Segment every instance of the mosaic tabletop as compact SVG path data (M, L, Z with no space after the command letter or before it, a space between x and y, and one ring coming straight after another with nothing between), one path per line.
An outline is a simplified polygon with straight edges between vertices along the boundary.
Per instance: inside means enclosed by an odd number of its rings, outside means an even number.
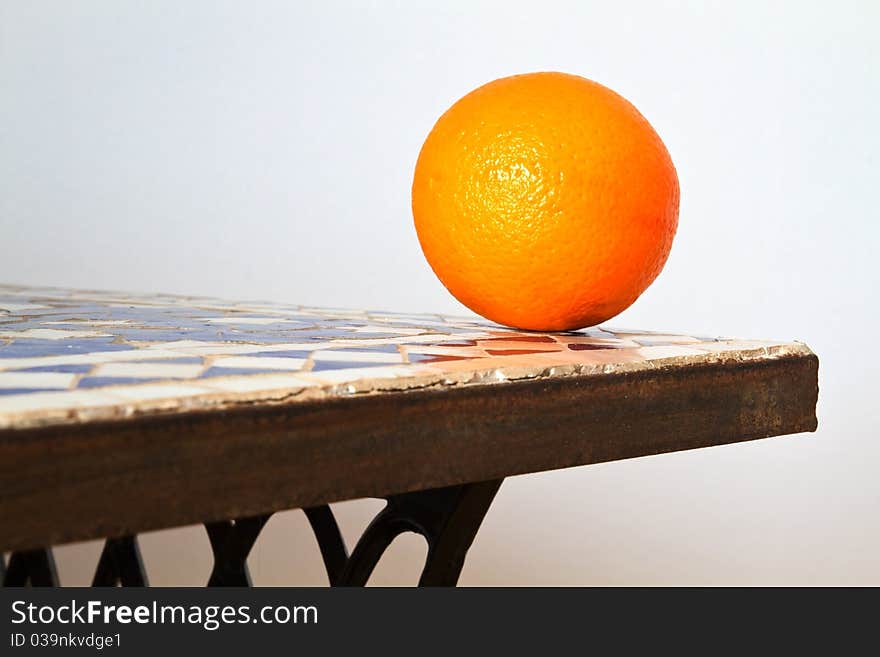
M274 405L430 387L501 384L508 381L545 377L592 376L657 367L680 367L723 360L771 359L810 351L797 342L720 338L598 327L573 332L541 334L508 329L479 318L311 307L282 303L225 301L212 298L0 286L0 429L27 428L256 405Z

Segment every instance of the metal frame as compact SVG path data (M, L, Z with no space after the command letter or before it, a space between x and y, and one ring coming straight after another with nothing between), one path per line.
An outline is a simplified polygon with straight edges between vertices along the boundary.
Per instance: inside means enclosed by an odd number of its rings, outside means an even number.
M422 535L428 543L428 553L418 586L453 586L457 584L468 551L503 480L493 480L393 495L386 498L387 503L368 526L350 554L331 509L326 505L303 509L316 537L331 586L364 586L386 549L399 534L409 531ZM207 586L252 586L247 564L248 556L271 514L205 523L215 562ZM106 539L92 582L92 586L149 586L136 535ZM7 565L0 557L0 577L4 586L59 586L51 547L13 552Z

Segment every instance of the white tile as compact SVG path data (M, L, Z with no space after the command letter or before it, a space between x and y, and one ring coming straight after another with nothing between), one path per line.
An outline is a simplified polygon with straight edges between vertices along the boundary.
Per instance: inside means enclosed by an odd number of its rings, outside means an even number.
M205 367L199 363L194 364L178 363L146 362L124 362L122 363L108 363L99 365L91 372L90 376L109 377L152 378L190 378L197 377Z
M77 375L69 373L45 372L0 372L0 389L25 388L39 388L43 389L64 388L70 387Z
M152 401L162 399L175 399L196 396L213 392L210 388L181 384L154 383L148 384L121 386L110 386L100 389L106 393L131 401Z
M341 351L325 350L316 352L312 356L313 360L318 361L343 362L380 363L398 364L402 363L402 356L398 353L372 352L366 351Z
M257 345L242 343L206 343L200 346L172 346L172 349L179 355L203 356L208 355L243 354L260 352L265 350L263 345ZM165 347L168 345L162 344L161 347Z
M411 341L415 341L420 340L424 342L457 342L467 340L477 340L495 337L501 337L501 332L468 330L468 331L447 335L434 334L412 338Z
M647 360L651 360L671 358L699 355L703 355L705 353L696 348L674 345L669 346L654 346L642 347L635 350L642 357Z
M4 332L0 331L0 337L9 337L19 339L46 339L51 340L72 339L98 337L112 337L108 334L95 331L64 330L54 329L31 328L15 332Z
M632 338L646 346L658 346L674 344L692 344L701 342L699 339L683 335L652 335L648 336L635 336Z
M0 310L5 310L9 312L24 315L29 314L28 311L48 308L49 306L39 304L27 303L16 303L4 301L0 301Z
M241 312L249 312L262 315L273 315L281 317L288 316L298 317L300 314L298 307L292 307L276 306L256 304L248 304L241 306L235 306L234 309Z
M367 316L367 311L348 308L321 308L309 306L301 306L300 311L306 314L324 316L335 318L363 318Z
M366 379L393 379L410 376L415 376L424 371L424 368L420 368L416 365L401 365L403 366L370 367L320 371L300 375L306 378L316 380L322 383L333 384L344 383Z
M354 333L389 333L403 335L420 335L429 333L425 328L407 327L396 326L392 324L386 325L371 325L354 327L350 327Z
M701 350L707 352L719 353L741 351L752 351L785 344L777 341L745 340L736 340L734 341L712 342L706 342L695 346Z
M229 355L269 352L300 351L307 352L333 348L339 344L328 342L317 342L255 344L247 343L205 342L185 340L156 345L157 348L174 350L178 356L194 355L192 356ZM376 344L374 341L368 344Z
M278 317L233 317L203 318L199 318L198 321L203 321L214 324L224 324L261 325L276 324L280 323L297 325L302 323L291 320Z
M661 335L668 335L668 332L652 331L619 327L612 327L603 326L599 327L592 327L586 330L591 332L597 330L619 336L634 337L640 336L649 337L653 337Z
M0 413L10 413L31 411L50 410L103 406L110 406L120 403L119 399L100 391L94 390L75 390L71 391L41 392L27 394L0 396Z
M470 332L455 335L439 334L427 334L402 336L395 338L360 338L356 339L350 338L336 338L318 344L326 345L324 348L337 348L343 346L352 347L391 344L413 344L436 345L446 342L458 342L491 338L492 334L485 332Z
M72 319L74 320L58 321L54 321L40 322L45 325L79 325L97 327L126 326L133 323L132 320L98 320Z
M474 357L484 357L488 355L482 348L474 346L454 347L413 345L404 347L407 354L449 356L458 356L471 358ZM554 351L561 351L558 347Z
M294 375L284 374L270 374L266 375L236 376L210 378L201 380L199 383L211 388L228 392L242 393L275 390L296 389L317 386L318 382Z
M382 324L387 323L391 324L400 323L411 325L448 328L450 324L441 316L437 315L415 316L396 316L378 315L371 312L367 314L369 320Z
M158 344L154 344L144 347L145 350L168 349L184 349L216 345L222 345L227 343L220 343L195 340L175 340Z
M337 345L331 342L313 341L315 342L284 343L280 343L263 345L259 345L259 351L264 352L293 351L298 351L309 352L319 350L330 349Z
M181 356L180 352L158 349L154 350L148 349L127 350L96 352L80 354L26 358L12 358L0 359L0 370L4 369L11 370L34 367L61 365L88 364L96 364L110 362L156 360L168 358L177 358Z
M212 366L217 367L236 368L249 369L247 368L260 369L300 370L307 360L303 358L281 357L259 357L237 356L222 356L212 360Z

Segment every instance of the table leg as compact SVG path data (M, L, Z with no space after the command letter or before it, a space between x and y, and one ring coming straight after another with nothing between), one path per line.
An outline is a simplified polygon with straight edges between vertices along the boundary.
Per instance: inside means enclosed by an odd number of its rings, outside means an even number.
M43 586L58 586L58 579L53 555L51 549L36 549L13 552L3 575L3 586L18 587L29 585L34 587Z
M338 583L347 586L361 586L365 584L382 555L396 536L406 531L411 531L422 535L428 543L428 555L419 582L419 586L453 586L457 583L467 552L503 480L489 481L395 495L388 498L388 504L368 526L348 560Z
M252 586L246 562L248 556L261 531L271 514L264 515L206 524L206 528L214 555L214 567L207 586Z
M113 587L117 585L139 587L149 586L137 539L134 535L111 539L107 539L101 554L92 583L92 587Z
M348 559L348 554L346 546L332 511L328 505L303 509L314 533L321 552L330 585L333 586L338 584L345 569Z

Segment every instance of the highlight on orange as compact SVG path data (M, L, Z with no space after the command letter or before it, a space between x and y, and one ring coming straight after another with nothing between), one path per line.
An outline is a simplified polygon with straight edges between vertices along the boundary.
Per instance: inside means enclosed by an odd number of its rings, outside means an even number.
M468 308L497 323L522 329L549 331L571 330L601 323L628 308L657 277L668 257L678 221L679 185L676 171L665 146L653 128L631 103L610 89L583 77L553 71L504 77L480 87L460 99L439 118L424 143L416 165L412 189L412 208L419 241L429 264L445 287Z

